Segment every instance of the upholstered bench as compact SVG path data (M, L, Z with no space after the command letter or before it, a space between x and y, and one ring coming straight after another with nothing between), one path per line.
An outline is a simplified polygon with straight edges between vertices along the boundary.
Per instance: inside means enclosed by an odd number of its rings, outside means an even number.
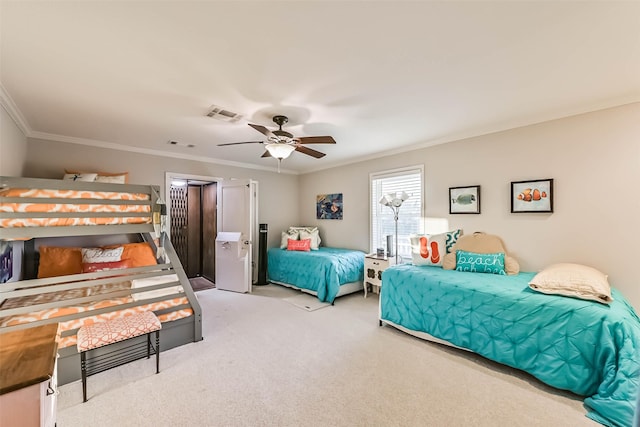
M129 345L121 346L115 350L103 352L87 359L87 352L116 343L132 339L146 334L146 357L150 358L151 353L156 355L156 373L159 373L159 332L161 328L161 323L153 312L148 311L85 326L79 329L77 335L77 348L81 358L81 371L83 391L83 402L87 401L86 385L87 377L92 375L141 358L145 357L145 342L140 342ZM151 332L155 332L155 348L151 342Z

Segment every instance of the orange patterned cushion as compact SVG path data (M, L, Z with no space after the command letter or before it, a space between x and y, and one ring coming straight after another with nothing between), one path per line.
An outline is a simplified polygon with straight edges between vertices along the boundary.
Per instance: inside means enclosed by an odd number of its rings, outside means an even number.
M100 322L81 327L77 334L77 350L80 352L89 350L159 330L161 329L161 323L153 312L148 311L103 322Z

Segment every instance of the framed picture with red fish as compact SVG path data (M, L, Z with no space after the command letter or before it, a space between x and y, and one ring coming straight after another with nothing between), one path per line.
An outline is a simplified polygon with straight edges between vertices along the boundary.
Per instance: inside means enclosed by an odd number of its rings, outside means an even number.
M449 188L449 203L450 205L449 214L480 214L480 185L475 185L477 186L453 187Z
M553 179L540 179L534 180L511 182L511 213L553 213Z

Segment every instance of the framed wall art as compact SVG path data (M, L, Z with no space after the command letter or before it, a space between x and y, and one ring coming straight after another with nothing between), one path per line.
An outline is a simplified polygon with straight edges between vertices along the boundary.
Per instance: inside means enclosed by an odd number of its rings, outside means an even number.
M534 180L511 182L511 213L553 213L553 179L539 179Z
M335 193L333 194L319 194L316 198L316 205L317 219L336 219L340 220L343 219L343 193Z
M477 186L453 187L449 188L449 202L450 206L449 211L450 214L480 214L480 185L475 185Z

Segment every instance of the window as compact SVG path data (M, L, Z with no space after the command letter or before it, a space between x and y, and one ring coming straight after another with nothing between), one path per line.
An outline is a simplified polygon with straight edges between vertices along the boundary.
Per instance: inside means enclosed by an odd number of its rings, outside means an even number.
M395 227L394 214L391 208L380 204L379 201L384 195L403 191L410 195L409 199L405 201L399 209L398 222L398 254L403 257L410 257L410 248L409 235L413 233L422 233L424 228L423 213L423 165L375 173L370 174L370 193L371 235L370 248L371 252L375 252L377 248L387 248L387 234L392 236L392 246L395 245Z

